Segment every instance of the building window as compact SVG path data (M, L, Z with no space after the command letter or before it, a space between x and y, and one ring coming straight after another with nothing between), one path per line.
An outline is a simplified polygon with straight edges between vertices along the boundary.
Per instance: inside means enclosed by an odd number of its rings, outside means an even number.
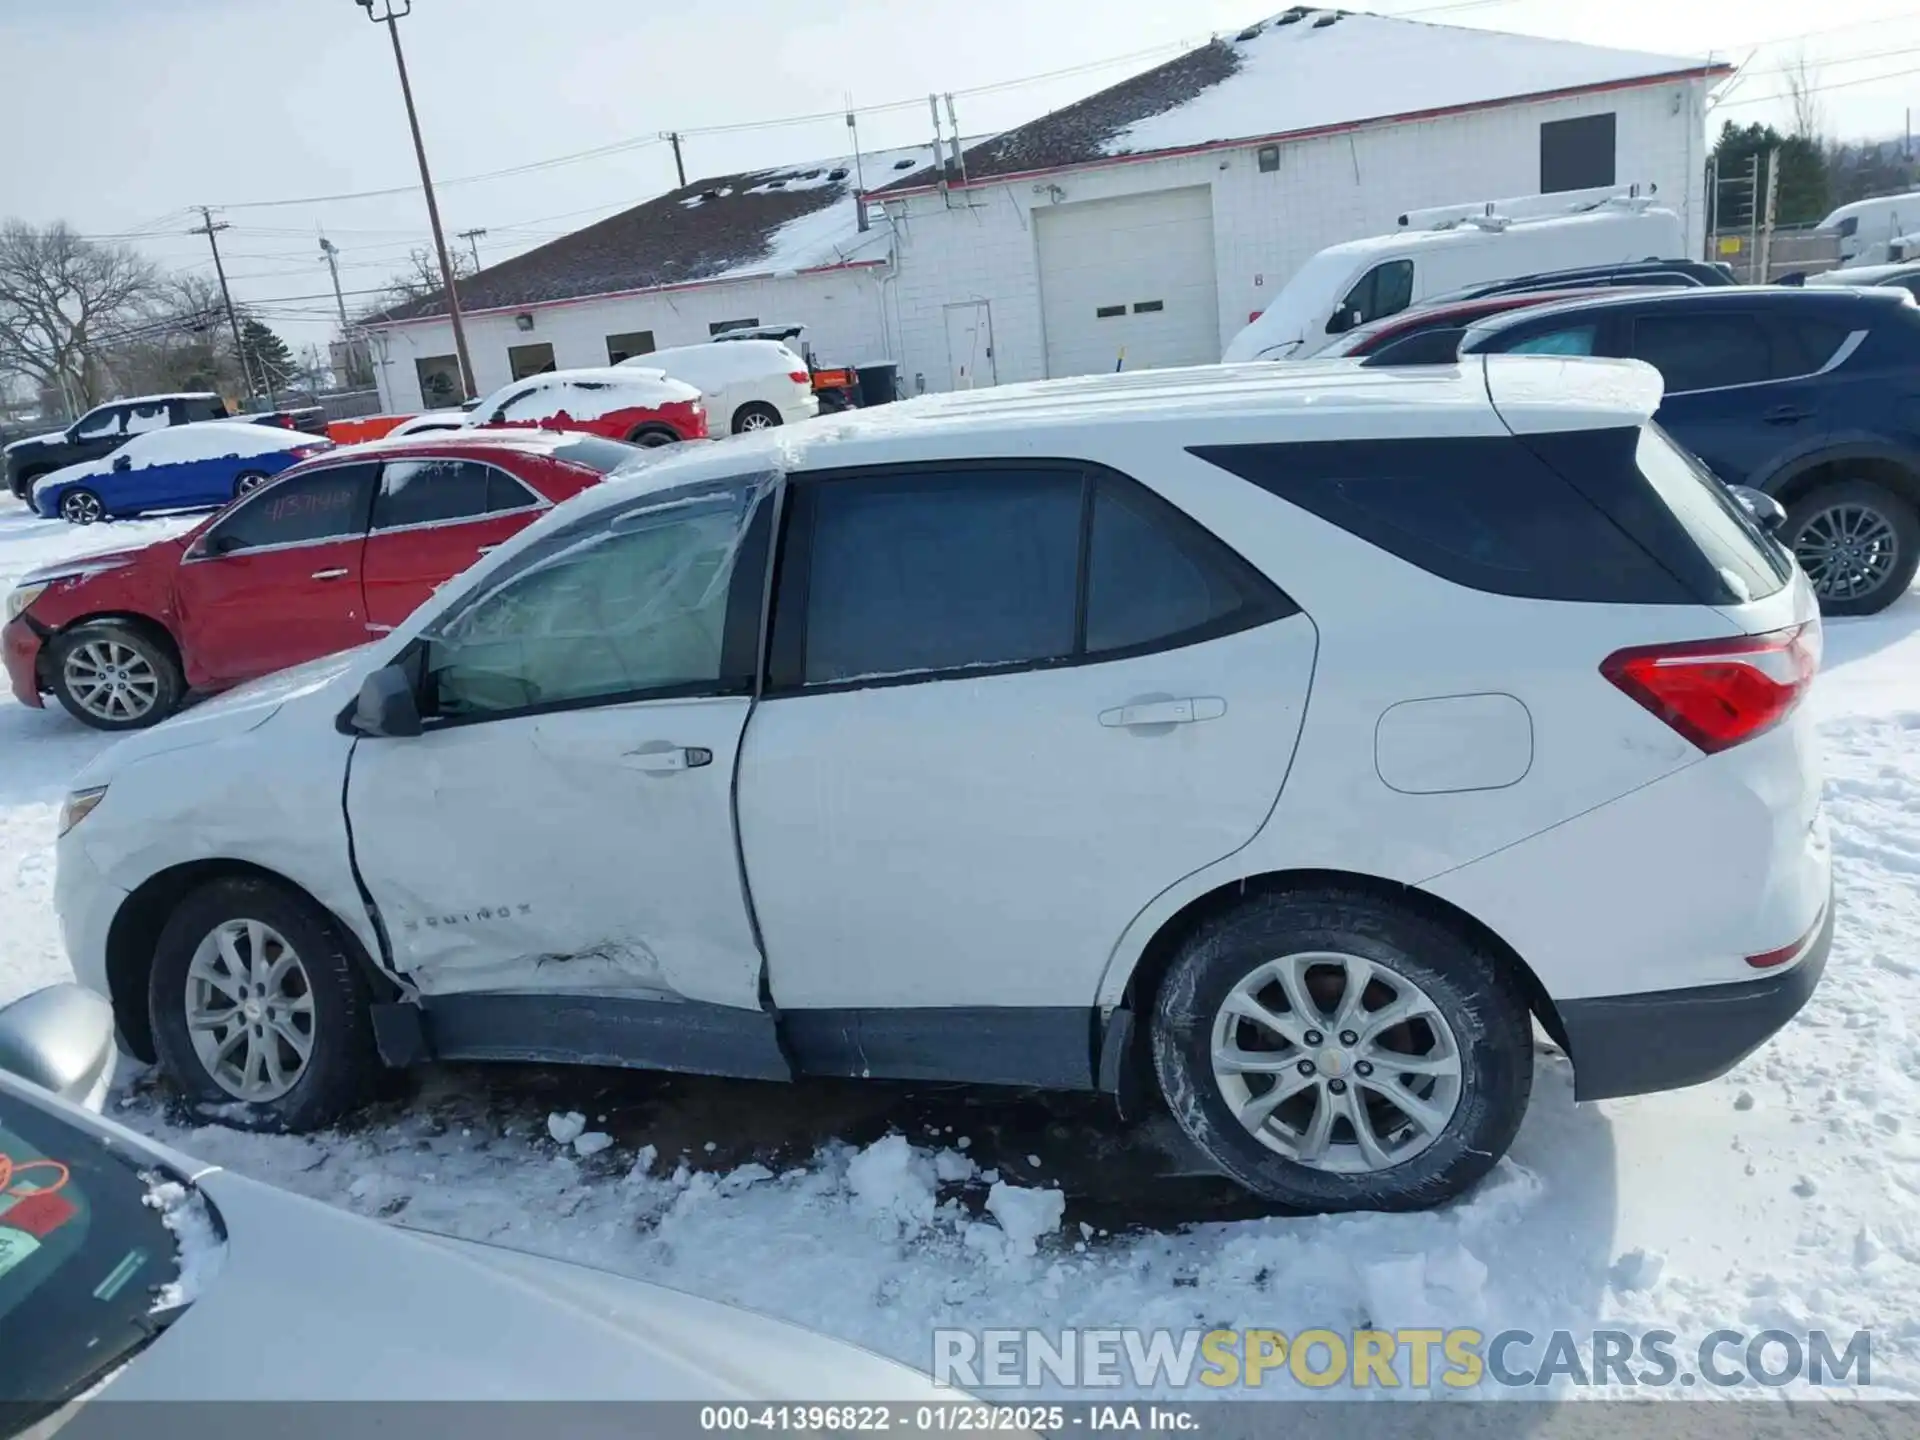
M555 353L551 343L542 342L526 345L509 347L510 378L515 381L539 374L551 372L556 369Z
M736 331L756 328L761 323L756 317L710 323L709 328L710 335L716 336Z
M1096 312L1096 319L1116 318L1124 316L1127 312L1127 305L1121 304L1097 307Z
M1616 181L1616 114L1611 113L1543 123L1540 128L1540 191L1544 194L1615 185Z
M651 353L657 348L653 331L640 331L609 335L606 339L609 365L618 365L629 358Z
M440 408L457 405L464 397L459 365L456 355L441 355L416 359L416 371L423 403L429 408Z
M1158 313L1164 311L1164 302L1160 300L1136 302L1133 307L1134 314Z

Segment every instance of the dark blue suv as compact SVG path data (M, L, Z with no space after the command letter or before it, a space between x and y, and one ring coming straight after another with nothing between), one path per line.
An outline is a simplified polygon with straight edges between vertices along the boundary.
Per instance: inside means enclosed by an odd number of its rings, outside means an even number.
M1727 483L1751 486L1775 497L1788 513L1781 533L1814 584L1826 614L1855 615L1877 612L1906 591L1920 562L1920 309L1906 291L1734 286L1685 289L1567 301L1498 315L1467 330L1459 352L1631 357L1649 362L1663 374L1667 390L1657 420Z

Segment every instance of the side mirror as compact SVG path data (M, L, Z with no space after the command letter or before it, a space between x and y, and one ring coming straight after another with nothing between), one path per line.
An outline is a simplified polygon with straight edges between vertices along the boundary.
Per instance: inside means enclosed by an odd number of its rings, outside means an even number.
M1343 334L1359 325L1361 321L1361 314L1357 308L1347 307L1335 311L1326 326L1326 334Z
M422 734L422 722L412 680L402 666L390 665L369 674L364 680L351 716L350 724L353 731L363 736L389 738L412 738Z
M1761 491L1744 485L1732 485L1728 487L1737 501L1743 506L1761 527L1770 533L1777 534L1785 524L1787 513L1777 500Z
M127 472L133 467L130 457L123 453L115 456L112 463L112 469L116 472Z
M112 1077L116 1049L114 1017L110 1004L96 993L67 982L36 991L0 1009L0 1069L92 1110L99 1110Z

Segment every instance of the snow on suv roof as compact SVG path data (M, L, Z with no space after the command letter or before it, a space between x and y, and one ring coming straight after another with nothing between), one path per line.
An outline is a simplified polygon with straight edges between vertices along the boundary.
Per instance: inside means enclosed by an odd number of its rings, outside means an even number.
M1283 421L1304 440L1563 431L1642 424L1662 399L1662 382L1653 367L1631 360L1495 356L1407 371L1365 368L1351 361L1220 365L1067 378L932 395L731 437L722 445L685 446L650 452L620 478L635 478L639 490L750 473L756 465L779 472L896 460L908 449L927 459L1073 453L1073 432L1105 432L1122 425L1190 423L1196 441L1225 439L1239 428L1271 439L1274 421Z

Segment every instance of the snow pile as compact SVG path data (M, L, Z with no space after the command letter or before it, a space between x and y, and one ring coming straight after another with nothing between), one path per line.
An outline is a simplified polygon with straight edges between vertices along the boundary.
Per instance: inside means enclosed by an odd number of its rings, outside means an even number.
M1039 1238L1058 1232L1064 1217L1066 1196L1060 1190L1021 1188L1002 1181L992 1185L986 1204L987 1210L999 1224L1014 1252L1024 1255L1033 1255Z
M585 1116L578 1111L562 1113L556 1112L548 1116L546 1126L549 1136L558 1144L564 1146L571 1144L584 1132L586 1123Z
M858 1152L846 1165L846 1180L856 1208L892 1225L899 1234L916 1234L932 1220L938 1207L935 1185L937 1173L932 1163L902 1136L895 1133Z
M861 231L858 208L865 202L858 192L859 180L873 191L899 180L905 173L935 164L938 158L932 145L921 145L889 150L863 151L859 157L845 156L766 174L744 194L762 195L836 189L830 203L778 226L768 237L762 254L705 278L736 278L747 275L792 273L864 260L885 259L892 234L884 219Z
M1104 149L1115 155L1189 147L1224 140L1286 134L1384 117L1482 104L1499 99L1697 70L1703 61L1376 15L1317 10L1285 24L1281 15L1254 28L1248 39L1226 38L1239 62L1235 72L1186 101L1136 123L1109 139Z
M187 1306L202 1295L221 1269L226 1248L200 1194L181 1183L149 1177L149 1189L143 1203L161 1212L163 1223L173 1233L178 1250L178 1278L157 1288L152 1307L154 1314Z

